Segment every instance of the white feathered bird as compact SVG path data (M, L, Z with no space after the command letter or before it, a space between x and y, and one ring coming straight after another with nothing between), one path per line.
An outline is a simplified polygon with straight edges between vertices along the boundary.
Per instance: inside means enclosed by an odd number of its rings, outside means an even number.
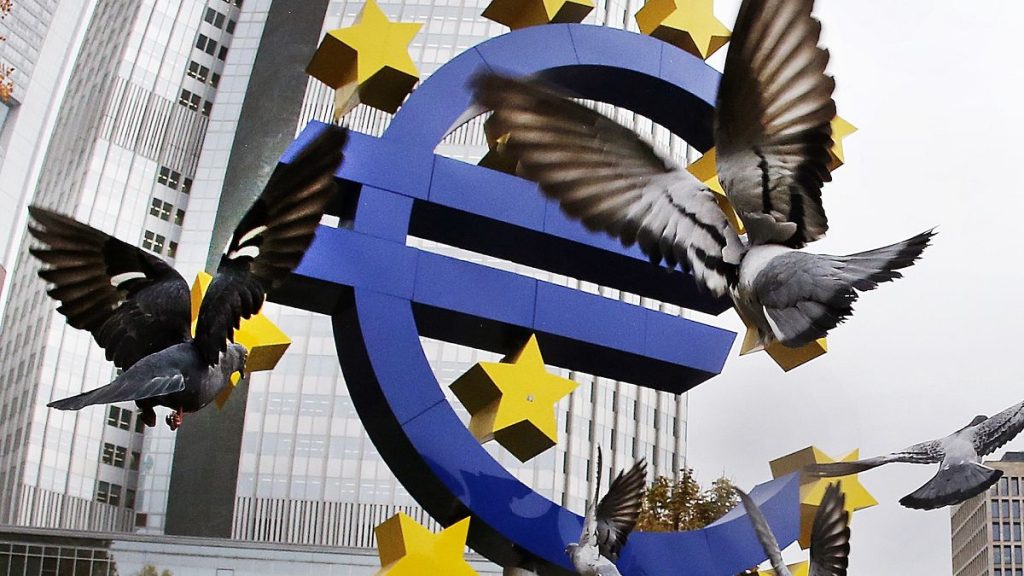
M898 270L912 265L934 233L930 230L893 245L847 256L817 255L797 250L825 233L828 227L821 201L821 186L832 178L827 168L832 140L830 123L835 115L834 80L824 73L829 54L818 46L820 23L810 15L814 0L745 0L739 10L718 95L715 124L718 175L728 198L747 227L747 244L729 225L711 190L688 172L657 152L630 130L536 82L516 80L485 72L472 80L478 104L495 112L485 126L492 136L509 135L503 146L518 161L521 174L537 182L544 193L558 200L563 210L592 230L605 231L628 245L637 244L655 262L679 263L715 295L731 294L738 313L757 330L761 345L777 341L788 347L799 347L821 337L852 314L852 305L859 293L901 276Z

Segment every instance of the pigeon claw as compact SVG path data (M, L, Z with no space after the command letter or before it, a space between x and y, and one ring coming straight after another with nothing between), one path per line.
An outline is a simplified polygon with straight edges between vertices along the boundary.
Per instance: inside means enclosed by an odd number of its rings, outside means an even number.
M170 429L170 430L175 431L180 427L183 421L183 412L179 409L173 412L166 417L166 422Z

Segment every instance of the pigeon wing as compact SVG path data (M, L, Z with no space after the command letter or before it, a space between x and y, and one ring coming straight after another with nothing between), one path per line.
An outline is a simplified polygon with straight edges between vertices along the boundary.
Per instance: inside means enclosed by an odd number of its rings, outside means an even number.
M495 112L484 126L493 137L505 137L504 147L518 162L523 175L538 183L544 194L557 200L564 211L593 231L604 231L628 246L635 244L656 263L664 260L671 266L679 263L718 296L734 282L744 247L717 204L714 194L685 170L671 165L635 134L619 124L532 81L522 81L491 74L480 74L472 80L478 103Z
M757 505L747 493L738 488L734 487L741 500L754 529L756 536L771 564L777 576L792 576L783 560L780 547L765 518Z
M849 561L850 545L849 513L845 509L845 494L841 491L839 482L828 486L813 520L811 535L809 576L846 576Z
M602 555L614 561L618 559L619 552L636 524L641 510L641 497L646 484L646 476L647 466L645 460L640 460L628 471L619 473L611 482L608 492L598 503L596 513L598 544Z
M980 456L988 455L996 450L1014 438L1024 430L1024 402L1021 402L989 418L974 428L972 441L976 452Z
M274 289L298 265L311 242L328 203L336 193L334 174L342 161L342 149L347 139L347 130L330 125L289 163L278 165L261 194L246 213L236 228L202 304L198 315L195 343L205 361L212 365L216 363L241 320L258 312L263 304L267 291Z
M109 384L99 388L74 396L49 403L48 407L64 410L78 410L91 405L141 400L182 391L185 387L183 375L179 372L171 375L149 376L140 378L128 371L124 373Z
M927 464L941 462L945 455L940 441L935 440L912 445L900 451L876 457L849 462L838 462L809 465L801 471L805 475L821 477L834 477L851 475L875 468L882 465L895 462L907 463Z
M741 6L734 29L718 95L715 136L719 177L730 201L745 224L752 243L777 243L798 247L823 236L828 226L821 200L821 188L831 177L828 168L832 140L830 123L836 112L832 94L836 83L824 73L829 56L818 44L821 26L811 15L813 0L746 0Z
M62 304L58 309L72 327L89 331L117 367L127 369L146 356L187 340L190 336L190 301L188 284L176 271L161 259L69 217L37 206L30 206L29 211L33 221L27 230L42 246L30 248L30 253L46 264L38 275L54 286L47 293Z

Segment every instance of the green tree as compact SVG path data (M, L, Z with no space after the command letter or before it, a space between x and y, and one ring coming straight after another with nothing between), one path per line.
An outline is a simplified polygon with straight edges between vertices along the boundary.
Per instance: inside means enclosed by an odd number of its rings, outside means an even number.
M169 570L166 569L160 572L158 570L154 565L150 564L146 564L140 571L137 576L173 576L173 573Z
M652 531L675 531L700 529L715 521L735 506L739 501L732 489L733 483L725 476L714 481L709 489L703 489L695 478L692 468L685 468L677 482L663 476L658 476L643 494L641 512L637 525L637 530Z

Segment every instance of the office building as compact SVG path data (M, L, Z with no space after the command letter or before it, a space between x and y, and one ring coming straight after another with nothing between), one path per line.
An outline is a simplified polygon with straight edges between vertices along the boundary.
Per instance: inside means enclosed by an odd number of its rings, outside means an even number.
M953 576L1022 576L1024 572L1024 561L1021 508L1024 503L1024 452L1007 452L1001 460L983 462L987 466L1004 471L1004 475L987 491L955 507L952 512L951 523Z
M83 19L82 42L70 59L66 89L50 134L39 134L48 141L30 198L31 202L63 212L174 262L190 189L217 89L238 17L241 1L97 0L70 17ZM116 372L87 333L67 327L36 275L39 265L28 253L29 241L21 239L12 273L0 346L0 378L6 384L0 391L0 522L82 529L130 530L134 526L138 471L141 463L142 429L132 405L91 407L75 413L46 409L47 402L104 385ZM34 77L42 74L40 59ZM12 161L13 147L4 164Z

